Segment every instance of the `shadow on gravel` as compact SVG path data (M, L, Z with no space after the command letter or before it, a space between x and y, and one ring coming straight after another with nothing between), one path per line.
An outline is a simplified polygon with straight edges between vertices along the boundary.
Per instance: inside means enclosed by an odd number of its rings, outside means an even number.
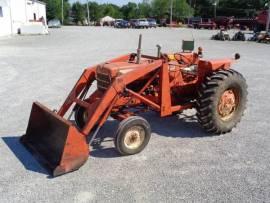
M114 158L122 156L117 152L115 148L110 148L96 147L98 148L93 148L91 152L90 151L90 156L100 158Z
M206 137L213 136L206 133L204 131L201 127L197 121L196 115L188 115L184 113L180 113L179 117L175 116L166 117L161 119L157 114L153 113L146 113L139 116L143 117L151 124L152 132L160 136L179 138L187 138ZM99 134L100 139L97 144L93 145L90 155L94 157L105 158L113 158L121 156L116 150L115 148L107 148L102 145L109 141L109 142L113 141L114 133L116 132L117 128L119 122L114 120L108 120L105 125L101 130Z
M109 148L105 146L108 142L113 142L113 139L119 123L119 121L115 120L107 120L105 124L100 130L98 134L98 140L92 144L91 149L90 156L101 158L114 158L122 156L116 151L114 147L111 147Z
M37 162L30 152L28 152L24 146L20 143L20 137L14 136L10 136L12 137L2 137L3 140L9 148L14 154L20 162L24 165L25 169L35 172L40 173L47 175L49 175L45 169Z
M210 134L208 134L203 130L198 122L195 114L189 115L182 113L179 115L171 116L163 118L161 118L153 113L143 115L143 117L150 123L152 130L153 133L155 133L160 136L179 138L188 138L205 137L214 136Z
M203 131L198 123L195 115L189 116L183 113L182 113L179 118L177 116L173 116L164 118L160 118L159 116L154 113L147 113L140 115L143 117L151 124L152 132L156 135L169 137L180 138L191 138L211 136ZM98 135L99 138L96 143L93 144L90 156L101 158L114 158L122 156L112 147L109 148L105 146L108 142L113 142L113 138L118 126L119 122L115 120L108 120L104 126L100 131ZM12 137L3 137L2 139L19 160L24 166L28 170L44 174L49 175L45 169L40 165L32 155L32 154L28 152L20 142L19 139L21 137L10 136Z

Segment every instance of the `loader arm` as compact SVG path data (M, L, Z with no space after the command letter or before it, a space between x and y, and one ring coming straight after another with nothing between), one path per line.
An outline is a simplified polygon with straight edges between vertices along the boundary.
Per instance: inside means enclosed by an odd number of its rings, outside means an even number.
M121 94L124 93L126 86L134 81L161 67L162 65L162 60L157 60L149 64L142 65L126 74L124 74L116 78L115 80L106 92L96 107L95 111L90 111L89 119L86 124L83 130L83 134L87 136L91 131L93 127L98 121L102 116L102 115L110 105L113 100L116 96Z
M95 78L96 68L96 66L88 69L85 69L83 73L77 82L68 96L64 103L59 110L58 113L59 116L63 117L74 102L76 102L76 100L85 88L90 88Z
M80 95L85 88L90 89L93 81L95 80L96 70L96 69L98 65L91 67L90 67L84 70L84 71L77 82L76 83L72 90L69 94L67 98L63 104L60 108L58 112L58 115L62 117L64 116L74 102L77 103L79 103L79 105L83 105L82 104L86 107L88 106L87 103L85 103L79 99L78 101L79 94ZM118 61L125 61L129 59L130 58L130 54L126 54L108 61L104 63L112 63Z

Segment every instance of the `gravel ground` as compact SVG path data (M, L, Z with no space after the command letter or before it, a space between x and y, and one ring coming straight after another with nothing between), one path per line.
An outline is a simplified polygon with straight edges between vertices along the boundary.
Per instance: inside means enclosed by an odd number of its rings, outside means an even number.
M229 42L209 41L209 37L217 31L201 30L175 29L162 28L147 30L120 30L109 28L65 27L60 29L52 30L48 36L20 36L0 39L0 155L0 202L118 202L177 202L181 201L198 202L270 202L270 140L269 135L270 129L268 121L270 112L269 99L270 91L269 86L270 66L268 61L270 49L269 45L246 42ZM52 109L59 107L85 67L92 65L122 54L135 51L139 33L143 33L143 52L149 54L156 54L156 43L163 45L163 52L168 51L174 52L180 49L182 39L196 39L196 45L204 47L205 58L214 58L231 57L238 51L243 57L234 67L246 77L249 87L249 101L247 110L243 119L239 126L230 133L222 136L208 136L199 126L194 115L194 111L186 111L179 119L175 117L160 119L153 113L146 114L154 131L148 147L140 154L128 157L120 157L114 149L111 139L106 139L101 148L93 150L88 161L80 170L57 178L51 179L46 172L21 145L18 141L19 137L25 132L28 120L32 102L38 100ZM110 136L118 124L110 119L102 129L101 136Z

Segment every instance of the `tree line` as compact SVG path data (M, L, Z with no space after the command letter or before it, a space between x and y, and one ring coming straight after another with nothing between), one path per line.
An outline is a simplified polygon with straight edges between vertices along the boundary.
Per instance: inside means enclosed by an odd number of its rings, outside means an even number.
M251 17L255 15L256 11L264 8L267 0L172 0L173 12L173 21L179 21L192 16L199 16L209 18L214 16L214 9L216 9L217 14L221 16L231 16L242 17L247 16ZM130 2L122 6L109 3L105 4L98 4L97 2L89 1L88 5L89 9L89 16L91 21L97 21L106 16L110 16L117 19L121 18L129 20L129 19L144 18L156 18L157 20L170 18L171 0L144 0L138 4ZM74 21L76 23L81 23L88 17L87 8L87 4L78 2L71 4L66 0L64 0L64 22ZM56 18L62 19L62 0L43 0L47 6L47 16L48 20Z

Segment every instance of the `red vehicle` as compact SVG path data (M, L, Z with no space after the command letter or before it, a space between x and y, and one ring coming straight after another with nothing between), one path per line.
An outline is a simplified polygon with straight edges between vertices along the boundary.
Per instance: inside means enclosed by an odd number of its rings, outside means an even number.
M203 20L200 24L199 22L198 28L201 29L216 29L217 26L215 22L213 21L211 20L213 19L205 19L207 20Z
M250 18L236 18L232 17L220 16L214 19L215 24L216 22L217 28L222 28L229 29L233 27L238 27L242 29L248 28L252 30L252 29L256 29L258 31L264 30L267 22L268 14L267 10L263 10L265 11L260 11L257 16L258 17Z
M188 18L187 20L188 22L187 23L189 28L194 28L195 29L199 28L199 24L202 23L202 18L200 17L191 17L193 18Z
M204 19L200 17L195 17L187 19L187 23L189 28L200 29L216 29L217 27L216 23L211 19L209 18Z
M249 28L251 30L256 30L258 31L265 30L266 24L267 24L268 12L267 10L259 11L257 17L251 18L237 18L233 19L233 26L236 27L236 26L242 29L245 28Z
M26 133L20 140L47 168L54 177L79 169L87 160L89 156L89 146L96 138L100 129L104 124L109 116L120 122L118 128L115 133L107 132L114 135L114 143L117 151L122 155L132 155L141 152L149 142L151 135L151 128L149 123L143 118L139 116L140 112L153 111L161 117L173 116L187 109L196 108L198 121L207 132L214 134L222 134L230 132L240 121L246 106L247 98L247 86L244 77L238 72L230 68L232 64L241 57L237 54L232 58L208 60L202 58L202 49L198 48L198 52L192 52L189 41L183 44L183 52L169 54L161 53L159 47L157 56L150 56L141 54L141 45L142 37L140 37L137 53L131 53L85 69L63 104L58 111L52 111L39 103L34 102ZM75 123L71 120L74 113ZM92 86L95 80L97 86Z
M222 29L222 27L226 29L230 29L232 27L233 17L220 16L216 17L213 21L216 23L216 27L220 29L221 27Z
M262 10L256 18L258 31L264 30L266 26L267 22L268 15L268 11L266 10L263 11Z
M242 30L244 30L248 28L248 29L253 30L254 30L257 25L257 22L255 18L236 18L234 19L233 20L233 24L232 22L233 27L240 28Z

